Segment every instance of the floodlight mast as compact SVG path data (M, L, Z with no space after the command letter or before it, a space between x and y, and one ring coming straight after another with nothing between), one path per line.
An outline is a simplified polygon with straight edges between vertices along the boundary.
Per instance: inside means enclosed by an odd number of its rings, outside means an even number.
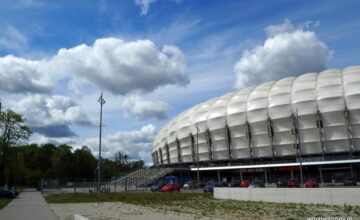
M101 91L101 95L98 100L98 101L100 104L100 118L99 135L99 149L98 166L98 176L97 191L100 192L101 173L101 147L102 129L102 108L105 103L105 100L103 98L103 94Z

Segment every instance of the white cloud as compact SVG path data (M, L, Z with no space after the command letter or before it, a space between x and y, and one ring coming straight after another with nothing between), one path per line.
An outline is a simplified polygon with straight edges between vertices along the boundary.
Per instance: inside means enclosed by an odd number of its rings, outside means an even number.
M34 95L30 95L25 97L19 101L15 104L14 108L18 112L24 115L27 119L30 126L34 131L47 137L67 137L76 136L76 133L71 130L70 125L91 126L96 124L90 121L79 105L67 97L61 96L52 96Z
M157 0L135 0L135 4L139 6L140 6L141 10L141 15L145 15L147 14L149 10L150 4L155 2Z
M133 116L140 120L148 119L157 120L161 120L167 118L168 111L170 110L170 106L166 103L161 101L147 100L145 100L139 96L135 95L131 96L129 96L124 98L122 105L123 110L126 117Z
M74 138L64 137L56 138L52 138L41 135L37 135L36 139L32 138L32 142L34 142L40 145L48 144L50 143L56 145L66 144L72 146L76 148L76 146L73 146L77 143L72 139Z
M3 23L0 27L0 49L8 49L18 51L23 50L23 49L28 47L28 40L27 36L15 27L12 25L7 23Z
M150 8L150 4L154 3L158 0L135 0L135 4L138 6L140 6L141 12L141 16L144 16L148 14ZM182 0L174 0L175 3L179 5L184 1Z
M184 85L188 84L189 80L186 71L185 58L181 50L174 46L170 45L165 45L161 51L157 49L154 43L149 40L141 40L130 42L126 42L117 38L103 38L95 41L94 45L88 46L83 44L69 49L60 49L56 55L46 60L28 60L12 56L7 56L0 58L0 77L2 77L0 90L8 92L23 93L28 92L32 93L49 92L53 89L55 80L69 78L73 80L72 86L79 86L84 83L95 85L102 90L108 90L115 94L124 95L130 93L140 93L151 92L159 87L169 84Z
M318 72L324 70L328 61L331 57L332 53L324 43L319 40L314 32L300 28L294 28L289 20L285 20L283 24L270 26L266 28L267 38L263 45L258 45L250 51L246 50L239 61L235 64L234 68L237 78L235 85L236 89L266 81L276 80L289 75L297 75L308 72Z
M50 92L53 88L54 84L51 79L50 75L43 72L39 69L41 61L28 60L10 55L4 57L0 57L0 75L1 81L0 90L5 91L11 93L24 93L28 92L33 93L46 93Z
M144 126L140 130L128 131L120 131L106 136L102 138L102 156L106 158L113 158L117 152L121 151L127 154L132 158L139 158L143 160L147 163L151 163L151 155L152 143L154 138L156 134L156 128L153 124L149 124ZM90 147L95 155L98 155L98 138L89 138L84 141L83 145Z

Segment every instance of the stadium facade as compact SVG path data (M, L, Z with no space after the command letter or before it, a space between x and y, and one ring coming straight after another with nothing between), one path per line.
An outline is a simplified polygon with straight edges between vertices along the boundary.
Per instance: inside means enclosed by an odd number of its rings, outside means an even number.
M313 166L338 170L342 167L346 167L350 175L354 176L360 162L360 66L354 66L343 69L331 69L318 73L309 73L295 77L288 77L275 82L268 82L217 97L195 106L181 113L164 126L154 140L152 154L154 166L174 166L181 165L192 166L196 169L207 170L230 170L258 168L265 169L288 168L295 171L298 165Z

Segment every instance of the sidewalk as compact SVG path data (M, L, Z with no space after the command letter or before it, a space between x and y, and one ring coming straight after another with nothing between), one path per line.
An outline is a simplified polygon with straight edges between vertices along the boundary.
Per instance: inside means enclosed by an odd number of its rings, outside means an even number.
M58 220L58 218L52 211L49 206L45 201L40 192L38 192L34 189L28 189L23 192L15 199L4 208L0 212L0 219L3 220L43 220Z

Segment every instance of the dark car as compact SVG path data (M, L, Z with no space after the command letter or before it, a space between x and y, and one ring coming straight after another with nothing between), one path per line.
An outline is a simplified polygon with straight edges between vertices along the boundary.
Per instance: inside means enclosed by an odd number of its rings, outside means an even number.
M5 188L2 188L1 186L0 191L0 198L15 198L18 194L18 193L11 190L9 190Z
M288 186L288 181L283 180L279 180L277 183L277 187L280 188L284 188Z
M312 188L319 187L319 183L314 179L310 179L306 181L304 185L305 185L306 188Z
M194 182L190 181L189 181L185 183L184 182L183 189L195 189L196 188L196 184Z
M171 192L175 191L180 192L181 186L179 184L175 183L169 183L167 184L161 188L161 192Z
M297 179L289 179L288 182L287 186L290 188L296 188L300 187L300 185Z
M251 188L264 188L265 186L264 182L260 180L256 180L258 179L254 180L253 180L249 186Z
M212 192L214 191L214 187L228 187L228 184L225 182L220 182L216 183L212 182L208 182L204 187L203 190L205 193L208 192Z
M240 181L232 181L227 185L230 187L240 187Z
M356 186L357 184L355 178L351 177L347 177L344 181L344 183L343 181L344 186Z

